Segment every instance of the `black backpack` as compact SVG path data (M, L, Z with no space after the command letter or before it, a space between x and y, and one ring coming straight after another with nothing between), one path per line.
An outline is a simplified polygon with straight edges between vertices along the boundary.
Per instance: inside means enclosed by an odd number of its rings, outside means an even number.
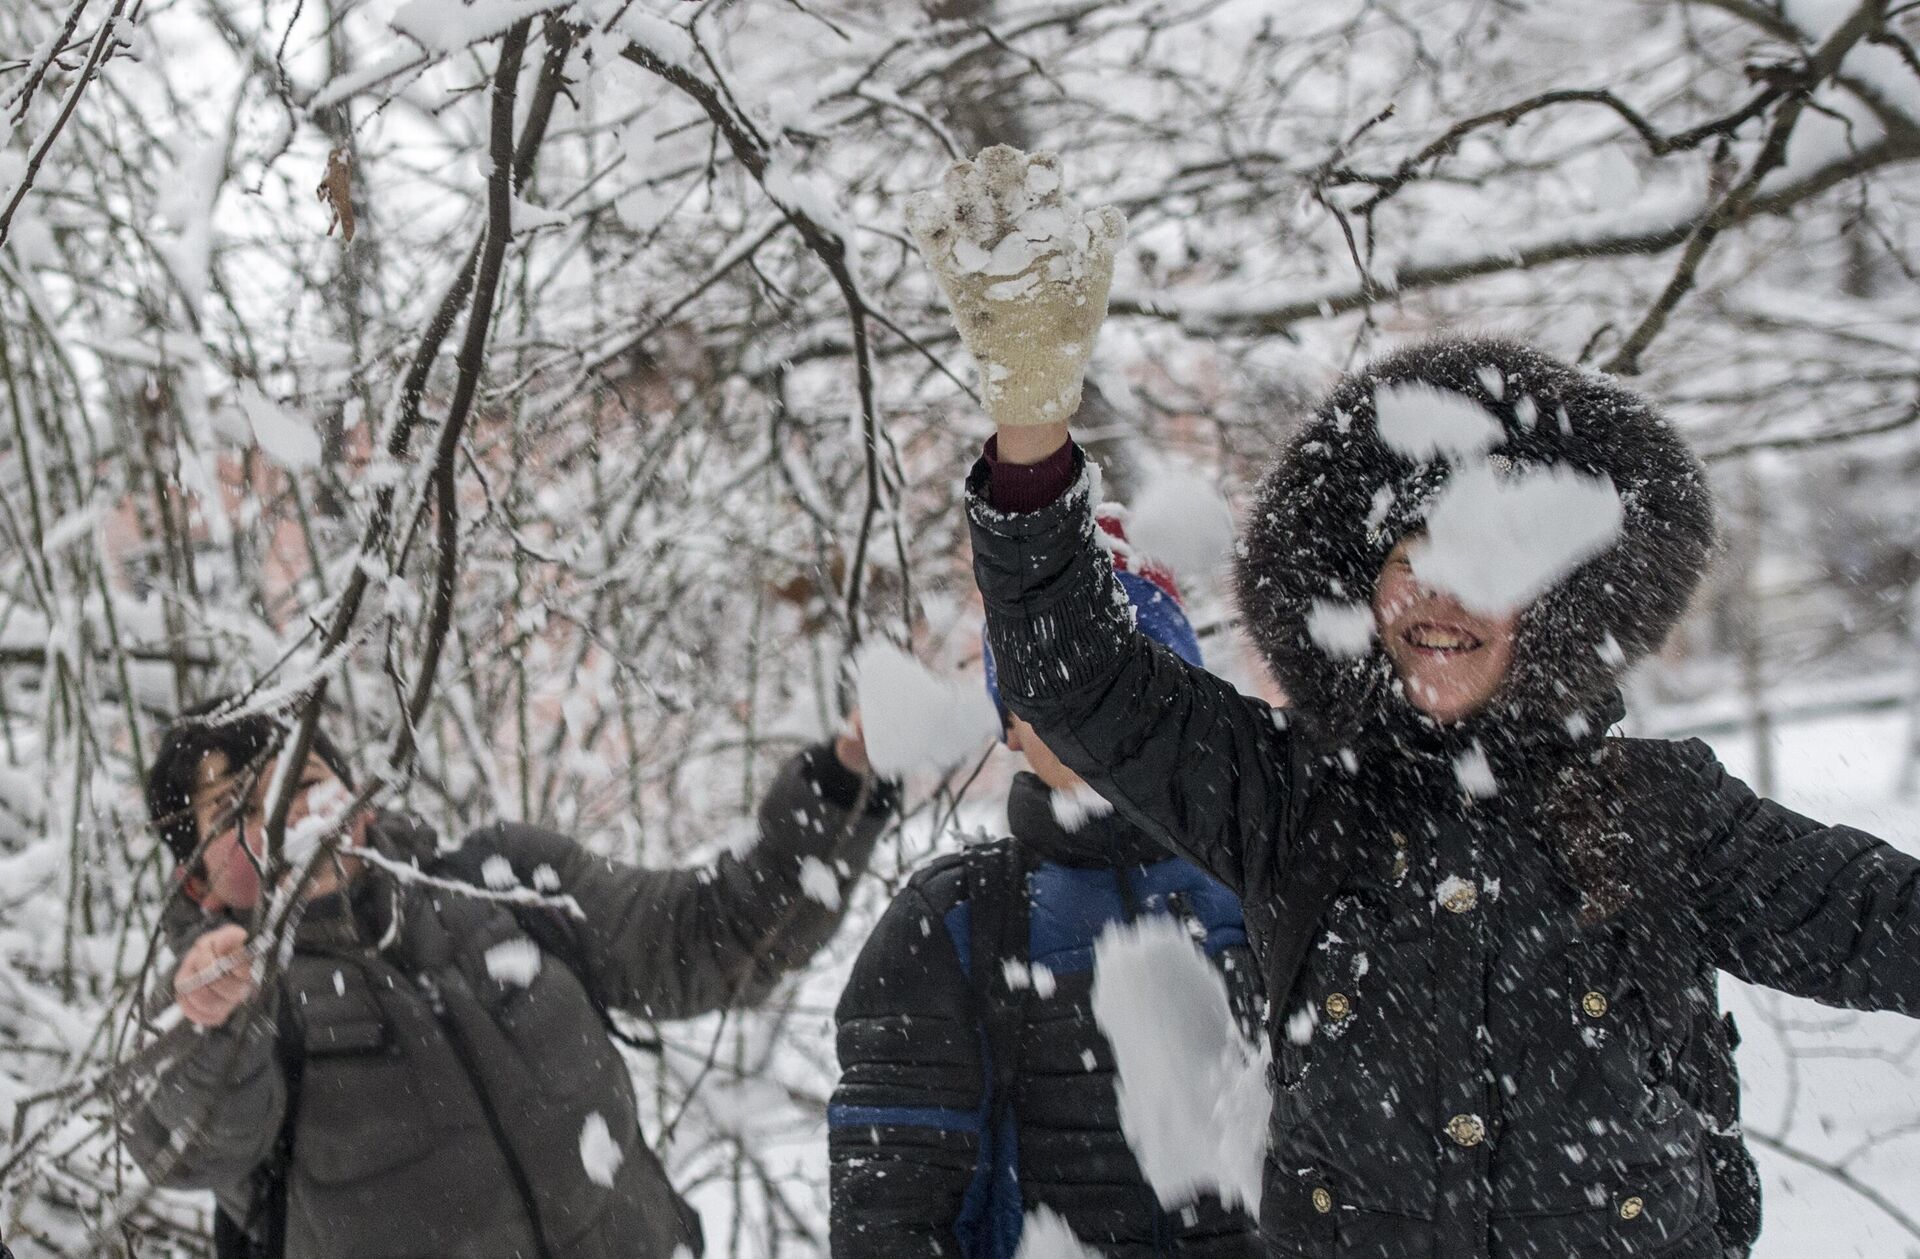
M1692 1031L1674 1066L1672 1081L1681 1097L1711 1120L1705 1141L1716 1197L1715 1231L1729 1259L1746 1259L1758 1239L1761 1225L1761 1183L1757 1166L1742 1136L1739 1121L1739 1075L1734 1053L1740 1039L1732 1016L1718 1011L1717 985L1708 984L1714 1001L1696 1015ZM1318 929L1359 854L1359 843L1338 837L1360 835L1362 827L1317 827L1315 837L1328 836L1328 843L1312 845L1294 864L1277 899L1274 940L1270 951L1267 993L1269 1019L1281 1016L1288 1006Z
M255 1169L250 1182L245 1219L236 1219L222 1207L216 1207L213 1234L215 1259L283 1259L285 1251L287 1195L286 1174L290 1165L305 1047L294 1034L294 1019L279 1016L276 1020L276 1046L285 1084L284 1118L270 1158ZM579 980L610 1038L639 1050L658 1053L662 1044L656 1039L634 1037L618 1026L601 1000L575 920L559 908L507 902L521 930L544 952L564 964ZM434 860L428 873L484 888L483 866L498 850L472 837L463 846Z

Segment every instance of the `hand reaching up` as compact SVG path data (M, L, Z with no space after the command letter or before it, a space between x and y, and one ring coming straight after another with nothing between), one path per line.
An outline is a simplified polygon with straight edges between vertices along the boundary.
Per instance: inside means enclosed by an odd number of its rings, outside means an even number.
M979 363L982 391L990 416L1001 429L1065 424L1077 408L1094 338L1105 316L1116 250L1124 239L1126 218L1109 206L1083 213L1063 196L1057 157L1047 153L1028 155L1008 146L994 146L949 168L939 191L916 194L907 204L907 222L951 305L962 340Z

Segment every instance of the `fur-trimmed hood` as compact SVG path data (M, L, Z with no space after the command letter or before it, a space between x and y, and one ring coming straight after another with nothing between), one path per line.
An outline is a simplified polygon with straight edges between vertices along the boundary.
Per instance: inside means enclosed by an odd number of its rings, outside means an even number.
M1701 465L1667 421L1644 399L1591 372L1573 368L1523 344L1497 339L1447 338L1394 352L1343 378L1289 442L1260 484L1238 552L1236 574L1242 620L1313 737L1328 751L1424 726L1450 743L1493 735L1502 742L1585 737L1615 703L1620 673L1659 645L1687 606L1715 546L1712 501ZM1309 625L1329 607L1368 605L1383 563L1400 536L1420 526L1437 493L1457 469L1439 454L1416 459L1382 438L1375 405L1376 389L1417 384L1462 395L1498 421L1502 432L1485 456L1498 468L1561 469L1611 480L1624 516L1615 539L1532 602L1521 615L1512 672L1487 710L1443 732L1435 729L1405 701L1377 636L1362 654L1339 657L1324 649Z

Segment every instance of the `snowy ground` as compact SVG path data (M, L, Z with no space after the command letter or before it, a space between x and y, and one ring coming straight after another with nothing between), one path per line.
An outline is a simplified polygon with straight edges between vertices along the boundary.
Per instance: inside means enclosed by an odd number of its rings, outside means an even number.
M1889 1014L1852 1014L1727 981L1722 997L1739 1022L1745 1040L1740 1052L1746 1125L1757 1134L1779 1138L1806 1155L1837 1163L1914 1222L1911 1229L1840 1180L1766 1148L1755 1150L1766 1178L1765 1232L1757 1254L1763 1259L1920 1257L1920 1108L1920 1024ZM1895 799L1896 759L1906 728L1897 712L1783 724L1775 741L1776 799L1819 820L1861 827L1910 852L1920 853L1920 801ZM1750 776L1755 753L1749 736L1717 734L1709 739L1732 772Z

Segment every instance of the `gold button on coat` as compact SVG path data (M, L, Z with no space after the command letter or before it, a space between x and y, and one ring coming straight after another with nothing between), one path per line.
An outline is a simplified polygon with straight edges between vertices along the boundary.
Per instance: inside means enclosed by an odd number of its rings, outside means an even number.
M1594 1019L1599 1019L1605 1015L1609 1007L1608 999L1604 994L1597 991L1589 991L1581 998L1581 1007L1585 1014Z
M1443 902L1444 908L1456 914L1464 914L1476 907L1478 896L1477 890L1471 883L1463 883L1448 892Z
M1620 1217L1624 1220L1634 1220L1642 1214L1645 1205L1643 1199L1638 1196L1631 1196L1622 1201L1619 1208Z
M1446 1128L1447 1135L1457 1144L1463 1147L1472 1147L1478 1145L1484 1139L1485 1131L1482 1121L1476 1116L1464 1114L1458 1114L1448 1121Z
M1324 1009L1329 1018L1335 1021L1342 1021L1352 1013L1352 1002L1344 993L1335 992L1327 996L1324 1003Z
M1333 1197L1329 1190L1323 1187L1315 1187L1311 1193L1311 1199L1314 1209L1321 1214L1330 1213L1334 1205Z

